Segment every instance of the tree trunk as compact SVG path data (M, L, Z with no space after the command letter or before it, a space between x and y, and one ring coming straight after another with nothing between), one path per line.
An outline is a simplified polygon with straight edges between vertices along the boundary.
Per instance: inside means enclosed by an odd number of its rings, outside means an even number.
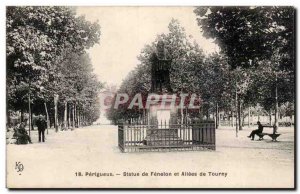
M220 126L221 115L220 112L219 105L218 107L218 126ZM223 121L224 119L224 117L225 111L222 118Z
M77 127L78 129L77 118L77 108L76 103L75 101L74 107L74 111L75 123L75 127Z
M232 110L229 112L231 112L230 123L231 126L234 127L234 114Z
M71 128L71 105L69 105L68 108L68 128Z
M76 128L75 127L75 105L73 102L72 111L72 129Z
M207 104L206 116L206 120L210 119L209 118L209 105Z
M148 128L150 128L151 122L150 111L148 108L147 113L147 122ZM178 120L176 120L176 124L179 124Z
M32 132L34 130L33 119L33 112L31 111L30 115L31 113L31 118L30 116L31 120L31 126Z
M80 121L81 123L80 116L80 110L78 109L77 113L77 117L78 127L82 126L81 125Z
M241 113L241 100L239 95L238 98L238 126L239 130L242 130Z
M216 116L216 120L215 118L216 122L216 129L218 129L219 125L219 116L218 103L216 103L216 114L215 112Z
M49 120L50 124L50 128L52 128L53 124L52 118L49 116L50 117Z
M48 128L50 128L50 122L49 115L46 102L44 102L45 111L46 115L47 127L47 135L48 133Z
M24 111L22 107L21 109L21 122L25 121L24 120Z
M256 113L259 114L257 116L257 120L260 121L260 112Z
M82 116L83 126L85 126L85 114L83 112Z
M29 112L28 110L29 122L28 120L29 124L28 127L29 125L29 137L30 135L32 124L32 122L31 115L32 117L31 112L31 99L30 90L29 88L28 99L28 108Z
M184 120L184 118L183 107L180 107L181 119L181 126L183 124Z
M274 125L275 125L273 133L276 133L278 128L278 93L277 78L277 71L275 74L275 80L276 84L275 91L275 121Z
M272 110L270 108L269 115L269 122L271 126L272 124Z
M185 108L185 124L188 124L188 119L189 115L188 114L188 110L186 106Z
M85 115L85 113L82 113L82 118L83 126L86 126Z
M54 120L55 132L58 132L58 106L57 108L58 102L58 97L59 97L56 93L54 96Z
M251 114L250 109L250 105L248 108L248 127L250 127L250 118Z
M64 125L64 128L67 129L67 108L68 104L66 100L64 103L64 123L63 121Z
M240 108L241 106L240 111L241 109L240 113L241 111L241 126L244 127L245 123L245 116L243 104L241 102L241 104Z
M199 116L200 120L203 120L203 109L200 105L199 110Z
M236 127L236 137L238 137L238 115L237 117L238 111L238 97L237 88L237 84L236 84L235 99L235 106L236 108L235 113L235 117L236 123L235 121Z

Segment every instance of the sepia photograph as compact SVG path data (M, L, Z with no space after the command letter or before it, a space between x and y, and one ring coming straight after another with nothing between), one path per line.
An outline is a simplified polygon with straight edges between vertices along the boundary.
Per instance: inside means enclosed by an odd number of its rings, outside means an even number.
M6 118L5 122L6 150L6 188L11 189L161 189L282 189L295 190L296 184L296 8L291 6L15 6L5 6L6 72Z

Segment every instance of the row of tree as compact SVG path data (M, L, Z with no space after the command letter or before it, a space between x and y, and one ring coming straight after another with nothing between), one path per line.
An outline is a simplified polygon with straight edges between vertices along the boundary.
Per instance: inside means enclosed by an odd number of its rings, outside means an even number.
M295 82L294 77L295 71L295 9L292 7L200 7L194 11L197 16L198 23L203 31L204 36L215 39L221 49L221 52L227 57L227 61L232 70L236 73L235 79L236 91L235 89L236 102L235 106L238 114L238 121L239 129L242 129L240 117L241 111L241 106L255 106L257 103L262 104L263 108L269 112L275 111L275 125L278 126L278 105L290 102L294 105L295 93Z
M185 30L180 25L178 21L173 19L169 25L169 33L159 35L155 41L144 48L138 58L141 63L128 76L121 85L119 92L125 92L131 95L138 93L147 93L150 89L150 56L155 50L155 44L158 39L163 40L169 53L172 57L171 74L171 86L175 92L195 93L201 96L202 105L199 111L200 116L214 114L218 125L218 114L222 110L231 116L235 115L237 129L242 129L242 118L246 115L244 110L250 110L250 107L262 107L266 113L275 112L275 121L277 125L279 108L283 109L288 106L292 111L280 111L292 116L295 94L294 73L294 9L290 7L203 7L194 10L200 27L205 37L214 39L220 48L220 52L205 55L197 43L193 42L192 38L186 35ZM133 117L139 117L144 110L129 110L125 109L110 109L108 115L111 120L126 119ZM181 115L187 115L188 111L181 110Z
M91 123L97 119L99 115L99 106L98 93L102 86L93 73L91 61L85 50L99 42L100 36L100 27L98 23L92 23L86 20L83 16L77 17L75 9L67 7L27 7L7 7L6 33L7 47L7 122L9 126L11 122L10 117L17 113L21 113L21 120L24 121L24 113L28 113L29 119L29 126L32 127L32 116L42 114L46 116L49 125L54 125L57 131L59 124L61 127L76 126Z

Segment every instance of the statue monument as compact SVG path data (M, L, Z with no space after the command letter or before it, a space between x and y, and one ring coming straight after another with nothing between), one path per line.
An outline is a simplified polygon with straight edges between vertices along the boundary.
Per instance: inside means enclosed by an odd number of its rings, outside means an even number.
M164 42L160 40L157 44L156 49L152 54L150 59L151 61L151 93L157 94L159 100L155 104L151 103L148 111L149 111L148 125L146 138L144 142L146 145L155 146L170 146L179 145L183 142L178 138L177 129L173 124L177 124L177 108L171 105L171 101L176 101L177 98L173 99L170 78L171 63L172 61L165 47Z
M156 51L157 52L152 53L152 55L150 59L151 61L151 92L153 93L157 93L168 92L166 93L172 92L172 89L170 83L170 73L171 63L172 61L165 47L164 42L160 40L157 44Z

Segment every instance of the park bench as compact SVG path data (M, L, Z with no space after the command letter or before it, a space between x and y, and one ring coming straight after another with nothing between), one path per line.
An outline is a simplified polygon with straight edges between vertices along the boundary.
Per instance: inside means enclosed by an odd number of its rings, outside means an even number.
M259 136L259 140L263 140L265 135L268 135L268 133L261 133L257 134Z
M259 140L263 140L265 135L267 135L272 138L272 141L277 141L277 139L281 134L276 133L277 129L276 126L263 126L266 127L272 127L273 129L273 133L260 133L258 134L259 138Z
M258 136L259 136L259 140L263 140L265 135L267 135L272 138L272 141L277 141L277 138L282 134L274 133L259 133Z

